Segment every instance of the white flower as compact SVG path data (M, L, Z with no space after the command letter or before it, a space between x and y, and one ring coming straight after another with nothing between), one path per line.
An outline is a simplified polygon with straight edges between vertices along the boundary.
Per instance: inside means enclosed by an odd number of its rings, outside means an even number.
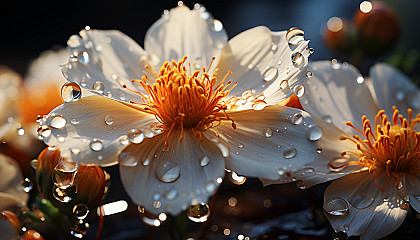
M294 178L301 186L306 187L337 178L326 190L324 197L324 208L327 217L336 231L342 231L349 235L360 235L362 239L377 239L385 236L393 231L403 222L410 204L416 211L420 213L420 142L419 133L420 91L408 79L396 70L384 64L377 64L371 70L370 75L371 79L364 79L353 66L343 63L323 61L311 63L310 68L314 76L304 83L306 93L300 100L304 108L322 129L323 135L319 141L315 161L306 165L303 170L288 172L289 179L283 179L284 183Z
M313 160L313 156L307 153L306 149L315 149L315 139L308 141L304 131L314 125L306 113L296 109L275 105L294 93L301 95L304 90L301 85L306 76L307 57L311 51L307 49L308 41L303 40L303 31L299 29L273 33L265 27L257 27L244 32L227 42L227 36L221 22L215 19L199 4L192 10L182 5L166 12L146 33L144 50L131 39L118 31L82 30L80 36L72 36L68 42L71 58L62 70L68 80L90 90L95 96L71 99L66 103L56 108L41 121L40 135L47 144L58 147L64 157L87 164L112 165L119 162L122 182L133 201L155 214L166 212L177 214L192 204L206 202L220 184L225 168L246 176L276 180L285 169L298 169L305 163ZM295 118L303 123L292 128Z

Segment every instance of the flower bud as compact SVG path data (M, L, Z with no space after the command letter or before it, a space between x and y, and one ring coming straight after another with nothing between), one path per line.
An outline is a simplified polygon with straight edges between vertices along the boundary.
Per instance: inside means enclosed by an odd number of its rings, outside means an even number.
M347 54L351 53L354 49L354 31L348 22L344 19L336 17L331 17L327 22L326 28L323 33L324 38L327 46L332 50L339 53L343 54Z

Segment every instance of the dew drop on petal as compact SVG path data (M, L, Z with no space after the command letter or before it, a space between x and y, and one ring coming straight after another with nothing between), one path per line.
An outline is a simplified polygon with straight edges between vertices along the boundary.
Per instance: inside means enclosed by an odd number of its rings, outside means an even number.
M170 183L175 181L179 178L180 174L180 170L177 164L172 163L170 162L166 162L166 163L158 165L155 171L155 174L158 180L159 180L166 183Z
M311 125L306 129L305 134L306 136L309 141L315 141L319 140L322 136L323 132L321 128L319 126L315 125Z
M328 123L330 123L331 125L332 121L332 117L329 115L325 115L321 118Z
M267 138L272 136L273 134L272 130L270 129L272 128L265 128L263 131L265 137L267 137Z
M307 79L308 78L312 77L312 75L313 75L311 71L307 71L306 74Z
M335 198L328 199L328 200L324 202L323 207L325 211L329 214L336 216L341 216L345 214L349 209L347 202L343 199L338 197L333 197Z
M288 84L288 81L286 80L282 80L279 85L280 86L280 90L282 90L286 88Z
M73 35L68 39L67 43L68 47L72 48L76 48L80 47L82 42L79 36L75 35Z
M208 218L210 214L210 209L207 203L201 203L199 204L191 205L187 210L187 215L190 220L194 222L201 223L207 221Z
M215 19L214 19L211 24L211 30L215 32L219 32L223 30L223 25L219 20Z
M287 148L283 151L283 155L285 159L290 159L296 156L297 152L297 150L293 147L289 147Z
M88 64L90 62L90 58L88 52L84 51L80 53L77 56L78 61L83 64Z
M70 229L70 233L73 237L77 239L81 239L85 237L89 228L89 224L85 222L82 221L84 220L79 220L76 224L75 226Z
M31 191L33 189L33 185L32 181L28 178L24 178L21 182L21 186L23 191L27 193Z
M363 193L359 193L351 198L349 201L352 206L358 209L364 209L368 207L372 204L374 200L373 197L367 194Z
M95 151L99 151L103 150L103 146L104 147L102 142L100 140L96 139L95 139L91 141L89 145L90 145L91 150Z
M74 183L75 176L75 172L73 171L64 171L63 169L59 168L56 167L53 171L52 176L52 180L55 186L59 187L60 188L66 188L70 186Z
M275 79L276 77L277 79L278 73L278 69L274 67L270 67L266 69L263 74L263 79L268 82L269 81L271 81Z
M138 162L136 157L133 154L129 153L121 153L119 156L119 163L124 166L130 167L134 167L137 166Z
M57 116L53 116L49 119L49 126L57 129L63 128L66 124L66 119L60 115L55 115Z
M81 204L76 204L73 208L73 215L78 219L85 219L89 212L89 211L88 207L84 204L80 203Z
M101 94L105 93L104 92L105 87L103 83L99 81L96 81L92 86L92 90L93 90Z
M144 139L144 134L141 130L133 129L127 133L128 140L133 143L137 144L142 142Z
M322 152L322 147L318 146L317 148L316 146L316 152L319 154L323 153Z
M296 27L289 29L286 34L286 39L290 45L297 45L301 43L304 39L304 31L298 28L294 28Z
M360 84L364 82L364 78L362 76L358 76L360 77L357 77L356 81L358 81L356 82Z
M142 163L143 166L148 166L150 163L150 159L148 158L144 158L146 159L143 159L141 163Z
M305 60L303 55L299 52L293 52L291 56L291 58L292 62L295 67L301 67L304 63Z
M297 180L296 182L296 186L301 189L306 189L306 187L304 181L300 180Z
M65 188L60 188L54 185L53 188L53 195L55 199L61 202L66 203L70 202L76 195L77 193L77 189L76 184L74 184L69 187Z
M164 198L168 200L172 200L176 198L178 196L178 192L175 188L171 188L173 189L170 189L164 193Z
M68 82L64 84L61 89L61 94L62 98L65 102L69 102L80 99L82 95L82 91L80 86L76 83L72 82Z
M297 96L298 97L302 97L305 91L304 86L300 85L296 86L295 85L294 91Z
M32 159L34 160L31 160L30 164L33 169L36 169L37 161L37 159Z
M296 125L301 124L303 121L303 117L301 113L295 113L292 118L292 123Z
M46 138L50 136L51 134L51 130L48 126L44 125L42 126L40 126L38 130L38 136L41 138Z
M209 164L209 160L210 160L208 156L204 155L201 157L200 156L199 163L200 161L200 166L201 166L203 167L208 165Z
M119 142L120 140L120 144L125 145L126 145L130 142L129 141L128 137L127 137L123 136L125 137L120 138Z
M108 125L112 125L114 122L114 118L110 115L106 115L104 119L105 123Z

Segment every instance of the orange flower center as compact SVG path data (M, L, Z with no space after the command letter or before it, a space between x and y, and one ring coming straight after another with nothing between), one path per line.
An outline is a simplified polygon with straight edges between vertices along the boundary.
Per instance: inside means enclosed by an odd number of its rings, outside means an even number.
M141 95L143 103L136 103L144 106L144 110L155 115L161 126L164 131L169 131L168 135L174 128L182 130L185 128L189 128L199 135L198 131L202 131L213 126L214 121L228 120L232 121L233 128L237 127L233 120L229 118L225 111L232 102L237 100L235 97L227 99L225 98L231 90L235 87L237 83L232 84L229 80L225 85L224 82L231 71L226 74L221 82L217 84L217 68L211 77L203 66L202 71L198 70L192 72L190 63L188 70L184 65L187 58L186 56L177 62L165 62L160 69L158 74L154 72L147 66L146 67L156 78L154 83L147 75L143 76L141 80L132 80L132 82L138 82L143 89L148 93L147 95L133 90L129 90ZM213 62L214 57L209 67L209 70ZM196 65L193 65L194 70Z
M353 126L351 122L346 122L347 125L355 129L362 135L364 139L356 135L351 138L341 136L340 140L349 140L353 142L357 145L358 152L344 151L341 155L353 154L359 157L359 161L351 161L339 166L329 164L333 169L341 168L350 164L357 164L367 167L370 173L375 174L373 179L377 187L384 188L375 182L375 178L378 173L385 171L388 177L396 177L395 187L398 187L400 174L406 172L420 174L420 134L412 128L420 122L420 113L412 120L412 110L408 108L408 119L404 118L394 106L393 113L392 122L389 122L384 110L379 111L375 118L375 128L372 128L369 119L365 116L362 117L363 127L363 131Z

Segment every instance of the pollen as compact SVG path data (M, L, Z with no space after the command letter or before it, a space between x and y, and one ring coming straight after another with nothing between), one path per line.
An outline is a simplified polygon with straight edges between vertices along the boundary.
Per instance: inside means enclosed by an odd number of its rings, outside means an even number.
M152 77L145 75L139 80L131 80L138 83L140 88L144 89L148 93L146 94L133 90L129 90L141 95L142 102L137 104L141 105L145 111L155 115L156 119L161 123L161 128L169 133L175 130L191 129L198 136L203 131L216 125L223 120L228 120L232 122L232 127L236 128L234 121L230 118L226 112L228 105L237 100L235 97L227 98L228 94L237 84L230 81L225 83L226 79L231 73L230 70L220 82L217 78L218 68L210 75L204 66L201 70L190 70L196 68L194 63L191 69L191 63L188 63L188 68L184 66L187 59L186 56L177 62L165 62L160 68L158 73L154 72L147 65L146 68ZM208 69L210 69L215 58L213 58Z
M352 154L358 156L360 161L351 161L339 166L334 165L330 163L329 166L336 169L352 164L357 164L366 167L373 176L373 180L377 186L383 190L383 186L376 183L375 178L380 172L385 172L388 177L395 178L395 187L398 187L400 180L400 174L407 173L420 174L420 137L419 133L413 129L420 121L420 113L414 119L412 109L408 109L408 118L404 118L394 105L392 119L388 119L384 110L380 110L375 117L374 128L366 116L362 116L363 129L359 129L353 126L352 122L346 122L347 125L353 128L361 134L350 137L341 136L340 139L352 141L357 147L358 151L344 151L341 156Z

